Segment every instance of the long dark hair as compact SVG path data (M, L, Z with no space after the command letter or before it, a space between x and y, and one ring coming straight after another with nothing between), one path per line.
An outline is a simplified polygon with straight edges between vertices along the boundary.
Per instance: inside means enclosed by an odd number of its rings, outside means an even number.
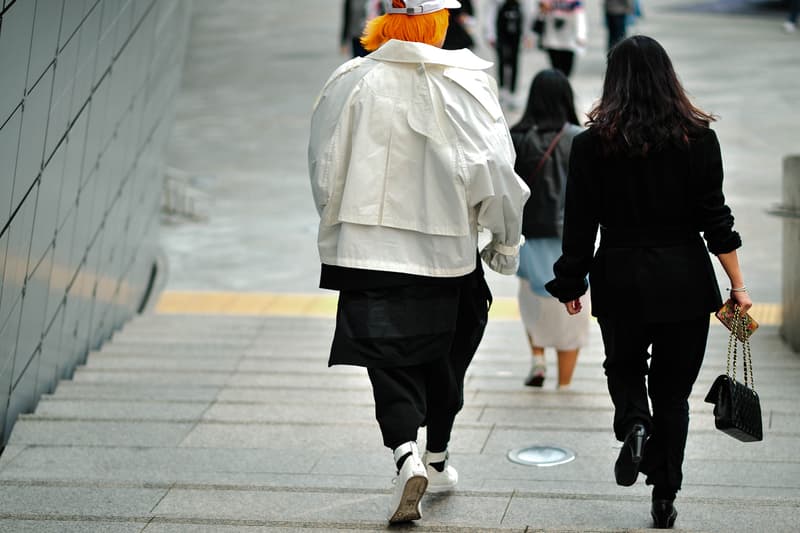
M587 125L598 133L603 140L606 151L639 155L645 155L652 149L671 142L685 144L697 133L708 126L716 117L694 106L687 96L674 70L671 60L662 46L650 37L639 35L622 40L609 52L602 97L589 113Z
M540 131L560 130L566 122L578 125L578 119L575 111L573 91L567 78L561 71L553 69L547 69L539 72L534 78L531 84L526 108L520 121L510 129L514 131L527 131L533 127Z

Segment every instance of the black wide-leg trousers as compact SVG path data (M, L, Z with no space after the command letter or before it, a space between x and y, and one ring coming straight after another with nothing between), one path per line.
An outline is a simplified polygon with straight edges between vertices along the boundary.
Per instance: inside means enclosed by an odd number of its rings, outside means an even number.
M462 285L459 291L456 326L454 330L445 334L450 336L449 349L436 359L422 364L381 368L367 368L373 389L376 417L382 433L384 445L392 449L406 442L417 440L418 427L427 426L427 449L432 452L441 452L447 449L456 415L463 406L464 381L466 372L480 342L487 323L487 317L491 296L481 274L479 278L475 277Z
M633 323L627 319L607 317L599 319L606 355L604 366L609 392L615 407L613 426L616 438L622 442L634 424L640 423L644 425L649 435L640 469L647 477L647 484L675 492L680 489L682 481L682 468L689 424L689 398L703 361L709 329L709 316L694 319L667 323ZM648 395L652 406L652 415L648 401Z

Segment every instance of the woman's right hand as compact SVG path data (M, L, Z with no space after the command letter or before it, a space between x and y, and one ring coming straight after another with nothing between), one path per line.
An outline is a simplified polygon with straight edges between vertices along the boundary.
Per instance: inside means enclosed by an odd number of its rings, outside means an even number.
M564 304L568 313L571 315L574 315L578 313L582 310L582 304L579 298L578 298Z
M730 291L730 298L739 306L742 311L746 312L752 307L753 303L749 295L746 291Z

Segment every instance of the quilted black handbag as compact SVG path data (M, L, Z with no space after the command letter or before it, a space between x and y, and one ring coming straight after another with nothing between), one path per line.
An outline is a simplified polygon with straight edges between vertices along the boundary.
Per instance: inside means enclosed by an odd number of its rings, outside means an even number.
M737 332L746 327L744 317L739 315L739 309L737 305L728 345L728 354L726 374L719 375L714 382L705 399L706 402L714 404L715 425L717 429L743 442L761 441L763 437L762 424L762 416L759 398L753 387L753 376L749 338L742 343L742 353L744 384L736 380L736 367L738 344Z

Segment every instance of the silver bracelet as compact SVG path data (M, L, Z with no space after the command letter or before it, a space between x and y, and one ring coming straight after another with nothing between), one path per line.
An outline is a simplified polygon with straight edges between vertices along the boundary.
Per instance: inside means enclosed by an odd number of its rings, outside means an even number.
M747 292L747 290L746 286L744 286L737 288L733 288L729 289L731 293L732 292Z

